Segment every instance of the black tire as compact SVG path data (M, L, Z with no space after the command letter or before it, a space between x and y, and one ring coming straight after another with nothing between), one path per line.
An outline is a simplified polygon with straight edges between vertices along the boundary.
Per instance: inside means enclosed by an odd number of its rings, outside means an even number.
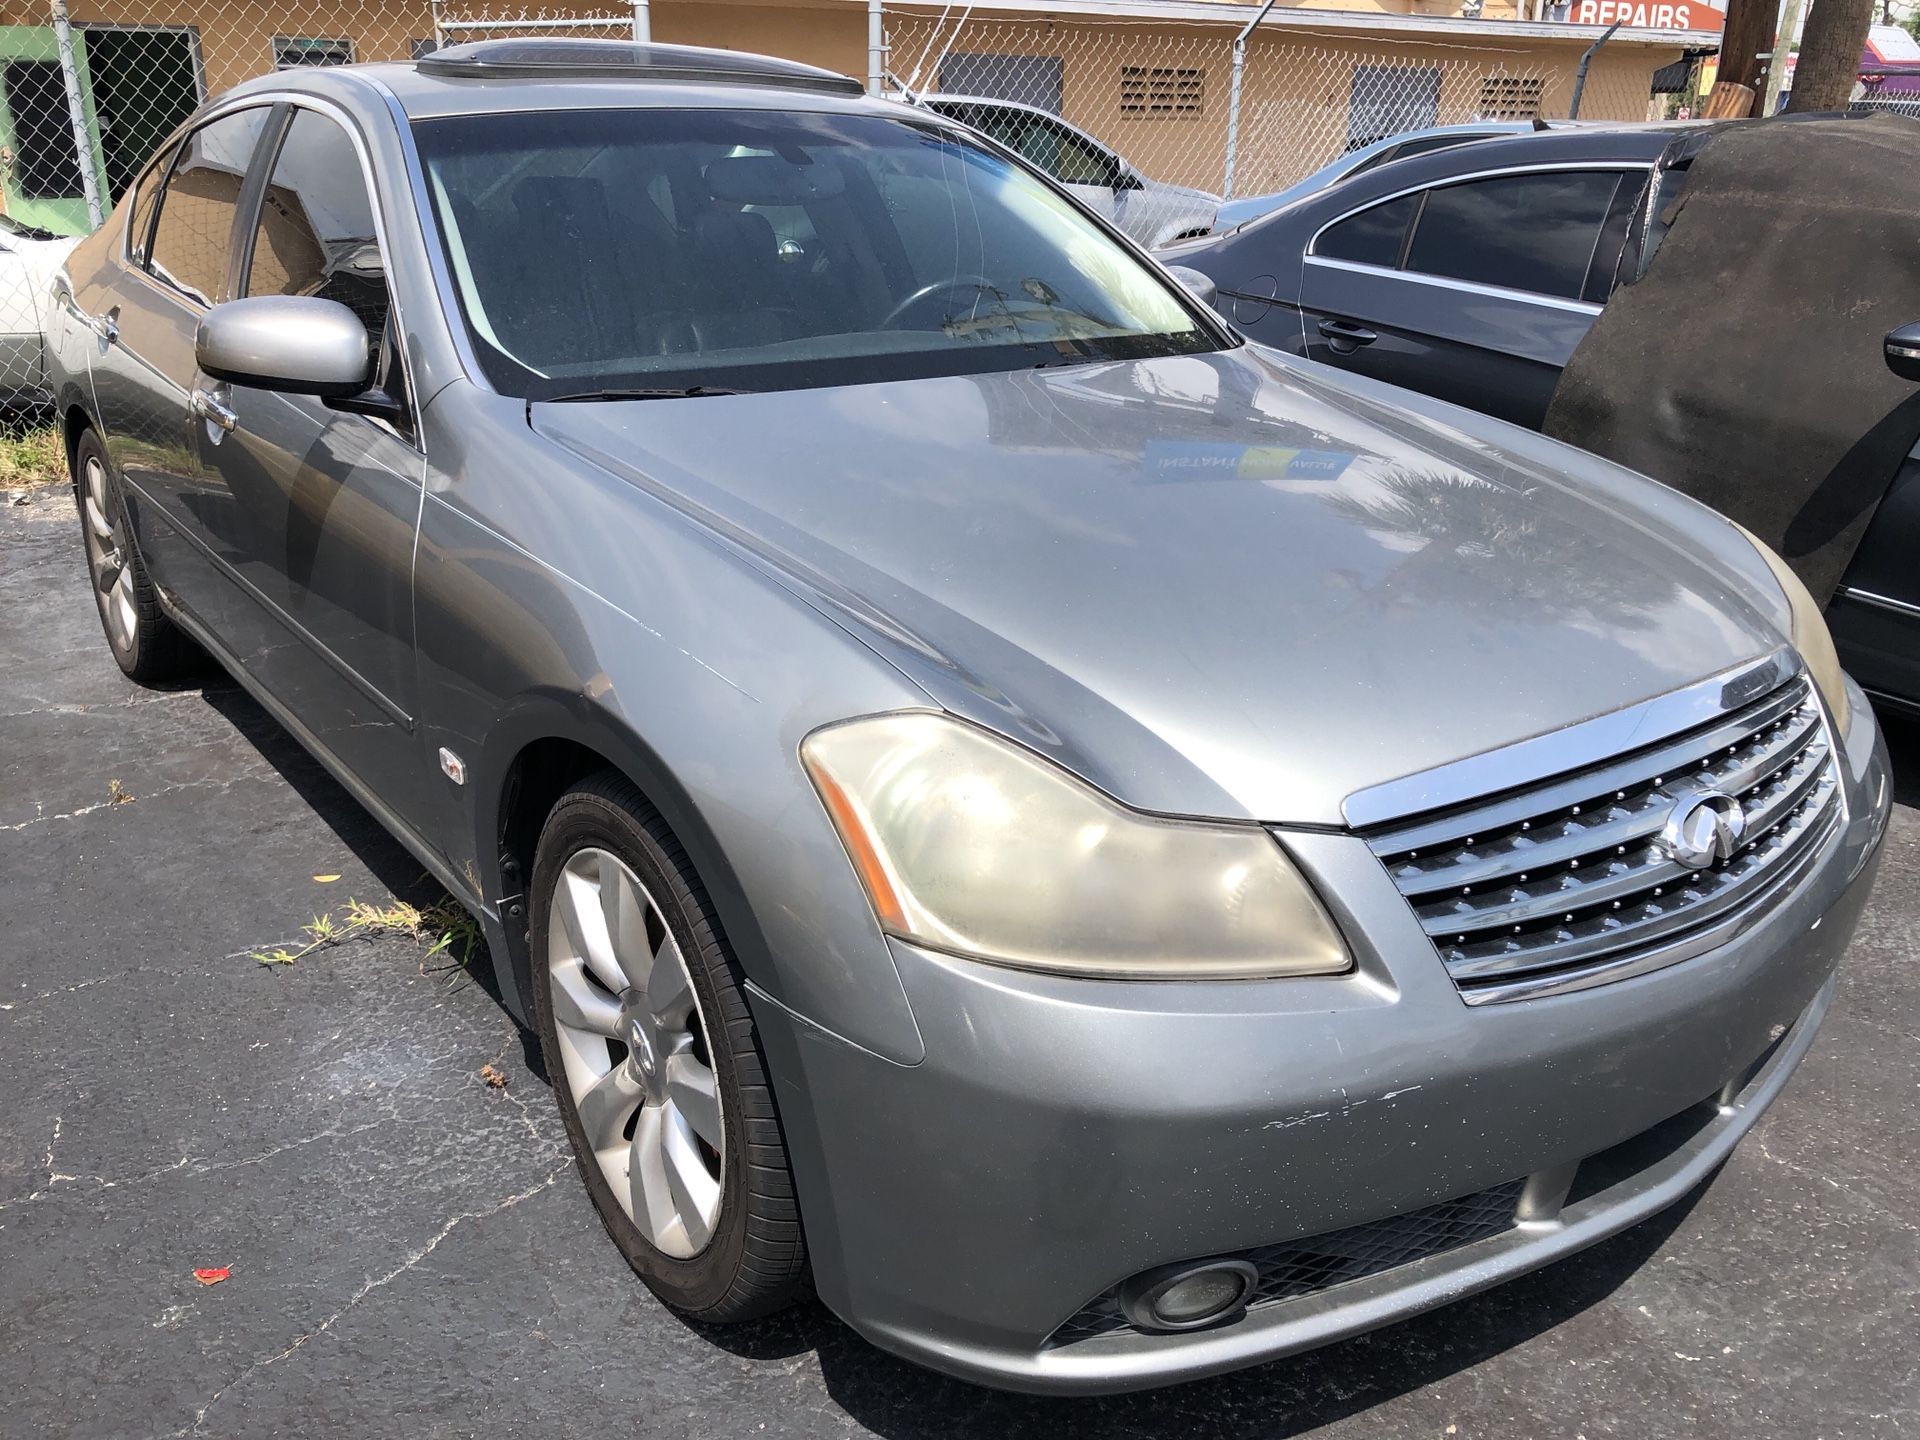
M121 487L95 431L83 430L75 446L72 477L87 559L90 585L107 642L116 662L127 676L141 684L159 684L190 676L206 666L206 653L164 613L136 546ZM102 555L112 549L130 582L126 599L131 603L132 623L117 630L108 610L117 601L111 589L101 590ZM89 508L89 466L98 466L103 519L113 528L114 542L104 547L97 537Z
M561 798L550 813L538 842L532 878L529 942L532 1010L554 1094L586 1188L607 1231L632 1268L663 1301L690 1320L728 1324L758 1318L790 1305L807 1283L806 1255L790 1170L764 1060L744 994L743 979L700 881L676 837L636 788L611 770L590 777ZM548 968L552 897L567 859L588 847L610 852L630 867L648 889L681 950L699 1004L728 1140L723 1163L721 1210L710 1242L688 1260L662 1253L621 1206L591 1150L563 1068Z

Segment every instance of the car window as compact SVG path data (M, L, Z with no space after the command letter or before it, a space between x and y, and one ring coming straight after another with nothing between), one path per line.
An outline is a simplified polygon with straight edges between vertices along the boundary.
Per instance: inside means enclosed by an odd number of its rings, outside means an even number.
M1026 158L1064 184L1116 187L1120 181L1119 170L1112 158L1085 138L1065 127L1036 116L1028 116L1024 135L1015 147Z
M147 265L150 272L193 300L209 305L223 299L229 262L231 235L241 186L268 117L269 109L263 105L228 114L191 132L181 147L161 195Z
M959 133L904 110L900 118L745 110L594 110L473 114L415 123L438 228L476 353L496 389L533 398L605 388L789 388L1204 351L1224 343L1192 303L1027 169ZM670 214L653 197L672 194Z
M1613 170L1541 172L1501 176L1431 189L1427 195L1408 247L1405 267L1408 271L1570 299L1580 298L1621 173Z
M252 240L244 294L310 296L342 302L359 317L376 344L384 337L389 306L386 266L378 242L372 204L358 155L350 136L337 122L313 110L297 109L275 159Z
M169 145L152 161L136 183L130 208L127 236L127 256L135 265L144 265L147 259L154 204L169 168L175 150Z
M1314 254L1329 258L1398 269L1408 226L1418 206L1419 194L1413 194L1372 206L1334 224L1321 234L1314 245Z

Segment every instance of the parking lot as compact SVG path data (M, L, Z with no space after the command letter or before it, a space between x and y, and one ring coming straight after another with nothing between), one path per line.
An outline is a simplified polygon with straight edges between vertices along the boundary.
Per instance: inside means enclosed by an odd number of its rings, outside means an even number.
M170 1434L844 1436L1395 1436L1892 1435L1920 1427L1920 1228L1909 1200L1920 1147L1911 1118L1920 1085L1920 815L1907 780L1877 890L1817 1047L1783 1099L1713 1182L1659 1219L1519 1283L1354 1342L1210 1383L1097 1402L1027 1400L948 1382L876 1352L815 1305L737 1332L703 1333L673 1318L618 1261L579 1185L538 1061L486 986L410 935L383 932L266 967L251 952L306 943L300 927L357 901L434 900L416 865L245 696L224 680L167 693L126 684L101 641L68 494L53 488L0 511L0 1041L8 1083L0 1120L0 1352L9 1381L0 1433L86 1436ZM1920 735L1896 733L1895 765L1920 775Z

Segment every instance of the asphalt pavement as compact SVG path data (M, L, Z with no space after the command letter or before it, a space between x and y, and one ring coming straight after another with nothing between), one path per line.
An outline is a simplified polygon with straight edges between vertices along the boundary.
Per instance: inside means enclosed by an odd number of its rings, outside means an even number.
M1906 777L1875 896L1845 966L1835 1008L1798 1078L1717 1177L1670 1212L1591 1251L1495 1291L1363 1338L1220 1380L1096 1402L1009 1397L939 1378L879 1353L814 1303L740 1331L705 1331L678 1321L623 1267L579 1186L536 1054L481 979L404 932L352 938L271 967L252 953L307 943L301 926L362 903L439 898L411 859L230 680L162 692L135 688L113 666L90 602L70 495L55 489L0 511L0 1436L373 1436L974 1437L1413 1437L1884 1436L1920 1431L1920 964L1920 732L1899 730L1894 759Z

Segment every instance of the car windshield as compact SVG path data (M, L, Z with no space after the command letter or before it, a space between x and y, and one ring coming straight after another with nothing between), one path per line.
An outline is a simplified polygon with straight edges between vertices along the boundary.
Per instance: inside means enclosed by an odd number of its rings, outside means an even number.
M533 399L611 391L784 389L1211 350L1223 343L1195 306L1030 172L982 146L918 118L738 110L591 110L473 115L417 122L415 131L458 297L482 367L496 390Z

